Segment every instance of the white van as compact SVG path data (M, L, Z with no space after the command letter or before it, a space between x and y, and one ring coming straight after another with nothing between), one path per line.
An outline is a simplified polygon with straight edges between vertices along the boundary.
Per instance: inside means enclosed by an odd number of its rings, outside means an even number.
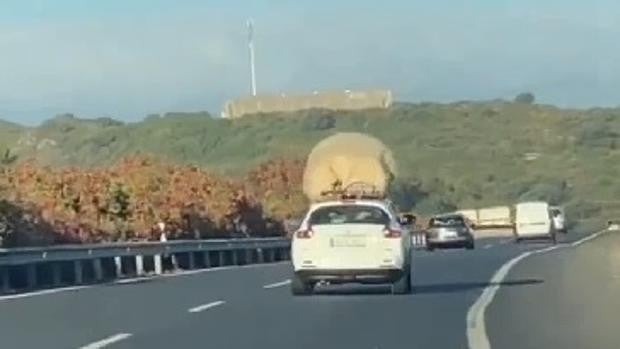
M552 240L555 244L556 240L556 231L551 218L549 205L546 202L538 201L536 202L524 202L516 205L515 220L515 228L514 232L516 237L516 241L518 242L524 239L537 239L544 238Z

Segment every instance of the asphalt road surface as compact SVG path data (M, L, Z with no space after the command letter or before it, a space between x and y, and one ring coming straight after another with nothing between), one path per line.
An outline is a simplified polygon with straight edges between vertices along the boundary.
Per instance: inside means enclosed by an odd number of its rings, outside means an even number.
M413 272L414 294L398 296L387 294L388 289L382 286L341 286L322 289L312 297L291 297L288 283L291 273L290 264L286 263L214 270L184 275L42 293L20 298L0 297L0 347L5 348L203 348L302 348L375 349L398 348L468 348L467 318L469 309L480 300L492 277L505 263L527 251L534 251L550 246L544 242L516 244L509 239L491 238L477 241L476 250L415 251ZM570 244L585 236L571 233L555 250L529 256L518 263L498 285L497 293L486 309L486 333L492 348L618 348L620 333L617 320L620 315L620 233L611 232L574 247Z

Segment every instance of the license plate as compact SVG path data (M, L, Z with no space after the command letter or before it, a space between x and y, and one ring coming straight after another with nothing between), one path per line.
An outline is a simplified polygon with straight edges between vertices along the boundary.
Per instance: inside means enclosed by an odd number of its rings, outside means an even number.
M356 238L332 238L331 241L331 246L334 247L364 247L366 246L365 241L364 239Z
M457 234L454 232L444 232L442 235L443 238L453 238L457 237Z

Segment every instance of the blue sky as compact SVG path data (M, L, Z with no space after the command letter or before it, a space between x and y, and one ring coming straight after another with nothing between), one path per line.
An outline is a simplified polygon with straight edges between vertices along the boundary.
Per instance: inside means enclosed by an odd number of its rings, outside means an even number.
M510 98L521 91L533 91L542 102L577 107L620 105L620 2L611 0L576 1L572 0L440 0L432 1L397 0L391 1L344 0L334 3L326 0L298 1L130 0L83 1L73 0L3 0L0 4L0 118L34 124L59 113L69 112L86 117L110 116L129 121L138 120L150 113L205 110L218 114L226 99L249 93L245 19L251 15L255 22L258 86L259 92L269 93L351 88L391 88L399 100L410 101L450 101L468 99Z

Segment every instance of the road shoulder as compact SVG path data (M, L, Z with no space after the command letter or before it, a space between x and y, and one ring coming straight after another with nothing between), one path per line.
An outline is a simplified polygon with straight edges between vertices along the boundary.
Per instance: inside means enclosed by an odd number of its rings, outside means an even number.
M574 248L562 248L547 254L533 255L512 268L505 281L524 280L541 280L542 282L513 287L501 287L493 303L487 308L486 325L492 348L617 348L620 341L620 331L618 331L618 319L620 312L620 244L620 233L612 232Z

